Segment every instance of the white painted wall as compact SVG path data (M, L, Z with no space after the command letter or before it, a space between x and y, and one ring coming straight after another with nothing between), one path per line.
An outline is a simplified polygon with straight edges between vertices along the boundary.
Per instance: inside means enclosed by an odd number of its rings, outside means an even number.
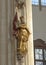
M33 15L33 31L34 39L35 39L39 38L44 40L45 42L46 40L46 7L42 7L42 10L40 11L38 6L34 6L32 7Z

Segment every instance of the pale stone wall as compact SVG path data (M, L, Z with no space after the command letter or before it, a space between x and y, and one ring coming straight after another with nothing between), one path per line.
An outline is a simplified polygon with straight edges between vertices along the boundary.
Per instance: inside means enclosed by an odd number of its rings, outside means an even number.
M38 39L39 38L45 41L46 41L46 6L42 6L42 10L40 12L39 7L40 6L32 6L32 9L33 13L32 11L33 15L33 28L34 40Z

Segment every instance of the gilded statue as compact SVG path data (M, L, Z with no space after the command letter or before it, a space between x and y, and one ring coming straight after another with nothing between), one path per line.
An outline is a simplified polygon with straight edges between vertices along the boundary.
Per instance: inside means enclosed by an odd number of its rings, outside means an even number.
M20 48L17 48L20 54L20 55L25 56L28 50L27 47L27 43L29 35L29 32L25 25L26 24L22 24L18 29L18 37L17 35L18 40L18 44L20 44L19 47Z
M21 14L21 8L19 9L17 5L15 15L13 21L13 36L15 36L17 40L17 44L16 42L17 46L17 55L18 57L22 56L23 57L27 54L28 50L28 46L27 48L28 44L27 42L29 37L30 32L29 32L25 22L24 20L24 16L22 15ZM23 7L24 3L20 4L19 2L19 6L22 5L21 7ZM19 16L19 14L20 14L20 15Z

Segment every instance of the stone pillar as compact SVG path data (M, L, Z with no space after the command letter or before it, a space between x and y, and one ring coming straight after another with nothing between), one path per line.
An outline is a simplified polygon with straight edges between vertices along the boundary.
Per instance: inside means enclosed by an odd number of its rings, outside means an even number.
M34 65L34 52L33 48L34 50L33 45L33 27L32 14L32 5L31 0L26 0L26 5L27 17L27 26L31 34L30 34L28 42L28 58L27 62L28 64L26 65Z
M14 0L0 0L0 65L14 65L15 62L13 58L14 56L14 52L13 54L14 51L11 52L11 49L14 50L14 46L10 44L13 44L14 40L13 42L12 34L10 33L12 33L11 29L13 28L11 26L12 24L14 12L14 6L13 8L14 4ZM12 61L11 62L11 60L12 60Z
M15 0L11 0L11 17L12 15L11 19L12 17L11 24L11 65L15 65L15 37L14 39L12 33L13 35L12 31L13 33L12 29L14 28L12 28L14 15L15 11L14 13L14 9L15 5L14 7L15 3L14 5Z
M25 59L25 60L24 64L21 65L34 65L34 56L33 43L33 28L32 15L32 9L31 0L25 0L26 2L26 19L25 17L26 21L27 27L31 34L30 34L28 42L28 53ZM16 58L15 53L16 55L15 50L16 45L15 47L16 42L14 37L14 40L12 42L12 65L18 65L18 61L15 60L18 60L14 58ZM14 12L14 7L15 7L13 2L13 12ZM13 14L14 14L14 13L13 13Z
M28 42L28 53L23 64L21 65L34 65L34 56L33 43L33 28L32 15L32 7L31 0L25 0L26 2L26 12L25 10L26 14L26 19L25 17L26 21L27 27L30 32L30 34ZM15 62L15 53L13 58L14 60ZM18 65L18 61L16 61L16 65ZM12 64L15 65L15 63ZM15 48L14 47L14 49L15 49ZM13 53L14 53L14 52L13 51ZM16 58L16 60L17 60L17 59Z
M0 65L1 65L1 2L0 4Z
M8 65L12 65L11 60L11 29L12 17L12 0L8 0L7 4L8 2L8 9L7 7L8 11Z
M8 15L7 10L8 12L7 7L7 0L0 0L0 11L1 9L0 14L1 14L0 17L0 65L8 65L8 23L7 20L8 22L7 15Z

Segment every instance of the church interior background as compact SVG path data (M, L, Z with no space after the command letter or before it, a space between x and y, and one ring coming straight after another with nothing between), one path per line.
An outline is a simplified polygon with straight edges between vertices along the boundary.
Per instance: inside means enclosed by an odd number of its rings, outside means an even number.
M46 19L46 0L0 0L0 65L46 65L46 21L45 23Z

